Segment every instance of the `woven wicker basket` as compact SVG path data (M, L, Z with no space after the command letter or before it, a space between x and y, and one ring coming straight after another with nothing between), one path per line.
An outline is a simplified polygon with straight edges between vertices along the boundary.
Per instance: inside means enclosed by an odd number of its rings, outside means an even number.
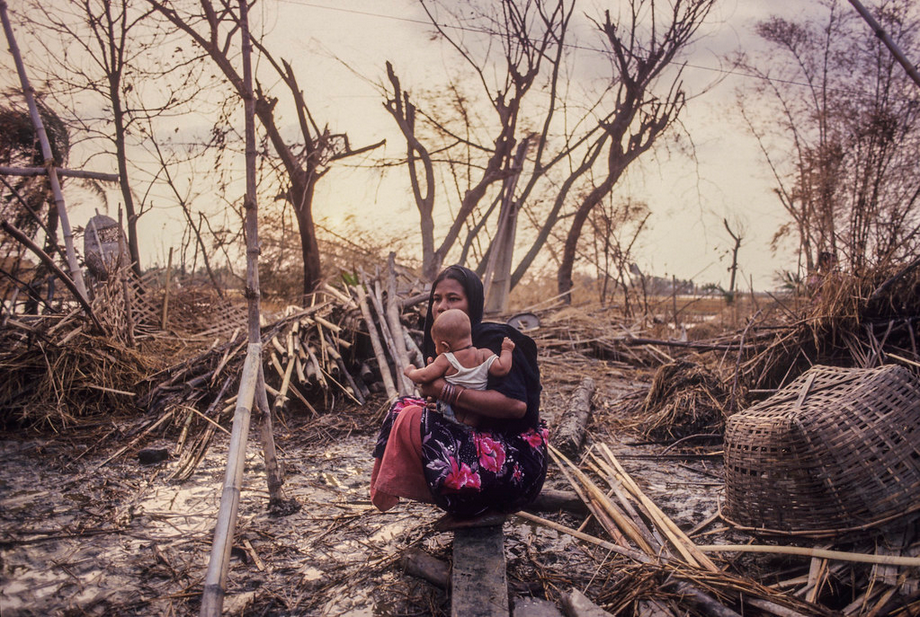
M728 418L725 434L726 518L744 526L784 532L865 529L920 509L920 383L914 375L901 366L885 366L875 369L849 369L815 366L770 398Z

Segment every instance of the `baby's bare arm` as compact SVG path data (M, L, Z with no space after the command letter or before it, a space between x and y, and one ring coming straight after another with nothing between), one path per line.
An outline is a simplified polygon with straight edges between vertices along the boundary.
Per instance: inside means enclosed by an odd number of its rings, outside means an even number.
M450 366L448 361L445 356L439 355L434 362L423 368L418 368L410 364L404 371L405 375L416 384L421 384L430 382L444 375Z
M507 375L510 372L512 364L512 354L516 344L509 338L505 337L502 342L501 353L497 359L492 363L489 370L489 374L493 376L500 377Z

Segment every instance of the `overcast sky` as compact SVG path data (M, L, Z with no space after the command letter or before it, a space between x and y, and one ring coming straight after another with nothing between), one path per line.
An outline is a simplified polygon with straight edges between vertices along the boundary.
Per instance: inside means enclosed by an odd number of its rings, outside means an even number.
M785 219L756 144L732 114L735 91L749 77L726 75L723 57L734 50L756 44L752 28L756 20L784 11L790 19L802 12L802 2L767 0L726 0L715 9L696 44L684 77L691 90L722 79L706 94L690 102L682 118L697 150L697 165L678 155L670 159L664 154L642 158L642 174L633 170L622 188L650 205L653 215L637 260L643 269L652 274L727 284L731 240L721 224L723 216L748 230L740 255L742 279L753 278L756 289L772 288L776 270L795 268L794 256L787 252L774 257L769 248L770 239ZM385 59L394 63L405 89L419 90L459 61L451 50L432 42L426 18L413 0L283 0L261 14L272 38L288 47L300 80L316 113L347 131L356 145L376 141L382 133L389 138L388 153L399 153L404 146L377 94L364 79L346 76L329 56L333 54L371 80L383 80ZM317 213L333 220L350 213L363 220L380 203L400 216L386 217L384 225L406 228L406 233L416 233L418 216L412 204L400 196L393 198L374 183L347 183L364 191L346 195L331 182L322 186L343 199L333 208L318 201ZM596 1L582 5L605 7L613 4ZM323 78L335 73L337 80Z
M740 255L741 280L752 279L756 289L772 288L777 270L796 268L790 250L773 257L768 242L785 219L756 144L736 119L732 105L736 89L751 77L725 74L723 57L734 50L756 45L752 27L755 21L783 11L790 19L800 14L804 3L791 0L724 0L712 15L695 46L684 76L691 90L721 80L708 93L691 101L681 119L693 140L698 158L695 164L683 157L643 157L641 169L633 168L619 192L647 202L652 210L649 229L637 254L637 263L648 273L727 285L731 240L721 225L723 216L747 229ZM459 60L450 50L432 40L426 18L414 0L275 0L258 4L252 21L269 32L268 46L293 64L308 103L320 123L349 134L353 148L388 138L387 155L398 156L405 146L372 83L384 80L386 59L394 63L405 89L418 90L434 82ZM395 170L387 180L358 169L338 169L321 182L314 210L316 217L335 226L352 215L356 224L388 234L418 235L418 214L406 194L405 170ZM182 217L162 211L141 219L156 239L147 259L161 263ZM609 6L613 3L587 0L584 9ZM7 57L0 66L13 68ZM28 40L19 43L28 54Z

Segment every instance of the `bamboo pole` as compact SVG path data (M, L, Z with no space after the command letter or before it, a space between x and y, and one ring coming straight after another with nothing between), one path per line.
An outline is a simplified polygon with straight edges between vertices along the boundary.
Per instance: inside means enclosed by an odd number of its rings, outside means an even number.
M920 567L920 557L910 557L847 552L816 548L792 546L757 545L697 545L698 549L705 552L739 552L792 555L840 561L913 567Z
M395 399L398 395L393 379L388 361L378 333L376 325L371 314L366 291L361 286L357 286L354 291L358 297L358 303L363 317L366 323L373 350L378 364L384 386L388 399Z
M0 17L17 70L22 88L41 147L44 162L54 198L65 243L65 248L72 279L79 295L88 302L88 296L81 269L77 261L72 231L51 149L50 144L35 99L35 92L29 81L18 45L15 39L11 24L8 17L6 0L0 0Z
M397 339L397 332L402 332L402 327L397 315L396 323L398 328L394 331L389 322L387 310L384 306L381 286L379 278L374 283L374 292L373 299L376 307L379 312L387 342L391 346L396 365L396 375L397 387L402 395L408 395L415 391L415 384L403 373L406 366L403 362L403 358L407 358L404 336ZM402 349L402 353L398 350Z
M595 510L598 508L611 519L618 529L637 545L642 551L649 555L655 555L657 551L648 542L634 522L612 503L602 491L579 469L573 463L554 447L550 446L550 453L560 468L568 466L588 492L591 499L587 503L599 520L603 520Z
M649 563L653 560L647 555L634 549L617 545L613 543L562 525L530 513L525 511L520 511L513 515L517 517L572 536L583 541L588 542L617 554L628 557L640 563Z
M220 615L223 601L230 561L229 559L236 523L245 459L245 448L248 437L252 405L255 398L255 391L259 380L261 361L261 343L250 343L248 347L235 410L229 447L228 458L219 511L205 580L200 613L201 617L215 617Z
M414 386L402 372L405 367L400 366L396 350L396 346L386 318L386 313L382 305L382 301L378 294L379 290L375 288L365 276L362 276L367 291L367 295L370 300L379 321L380 330L383 336L383 340L393 359L395 364L395 384L400 395L404 396L408 395L414 390Z
M121 263L122 256L125 255L124 236L122 232L122 211L119 207L118 234L119 257L116 262L118 275L120 277L125 308L126 326L126 330L128 345L132 349L136 347L134 332L134 324L131 299L131 294L129 292L129 275L125 271L133 272L133 269ZM101 253L101 242L99 245Z
M248 5L246 0L239 0L243 74L242 95L244 102L245 131L246 191L244 200L247 262L246 295L248 302L247 322L249 343L243 369L234 418L224 488L205 582L200 611L201 617L217 617L221 613L229 565L229 558L236 522L245 458L245 451L253 402L257 401L262 413L263 454L266 458L266 470L275 453L262 366L262 348L260 322L260 292L258 268L259 243L258 236L258 206L256 196L256 171L255 104L252 87L251 42L248 21ZM280 486L272 486L277 479L269 476L269 492L280 490Z
M920 73L914 63L909 60L901 49L891 38L881 25L861 3L857 0L849 0L851 4L870 26L875 34L886 46L895 58L902 66L913 81L920 87Z
M258 380L256 388L256 402L260 417L260 435L268 485L270 506L281 504L285 499L282 489L284 481L282 468L278 460L273 434L273 424L271 410L268 401L264 379L264 369L260 362ZM285 394L281 393L276 400L285 401ZM290 387L290 372L288 371L288 384ZM293 364L293 359L289 362Z
M110 182L118 182L120 178L117 174L112 174L80 170L74 170L58 167L57 166L56 170L58 177L72 177L84 179L92 179ZM47 175L47 168L43 167L18 167L0 166L0 175L23 177L32 177L42 175Z
M657 553L660 547L664 542L657 533L653 533L646 524L623 492L622 488L618 481L607 473L599 466L589 462L588 464L591 469L601 477L606 479L611 488L607 495L613 494L617 497L623 510L630 518L640 534L653 549ZM590 456L594 457L593 452Z
M721 571L680 529L653 501L646 496L628 473L622 467L607 446L603 443L599 445L605 456L616 469L616 474L625 487L647 510L651 514L653 521L665 535L674 547L690 564L714 572Z
M395 261L395 252L390 252L388 256L388 278L386 311L389 324L394 343L394 347L397 358L398 376L404 383L408 395L414 388L414 384L402 373L409 364L409 360L404 331L400 317L401 309L397 294L397 279Z

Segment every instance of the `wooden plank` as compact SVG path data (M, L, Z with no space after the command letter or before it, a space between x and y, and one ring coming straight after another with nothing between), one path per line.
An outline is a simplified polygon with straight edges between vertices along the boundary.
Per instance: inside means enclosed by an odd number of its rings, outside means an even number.
M451 579L451 614L456 617L509 617L508 591L502 525L466 528L457 529L454 533L452 574Z

